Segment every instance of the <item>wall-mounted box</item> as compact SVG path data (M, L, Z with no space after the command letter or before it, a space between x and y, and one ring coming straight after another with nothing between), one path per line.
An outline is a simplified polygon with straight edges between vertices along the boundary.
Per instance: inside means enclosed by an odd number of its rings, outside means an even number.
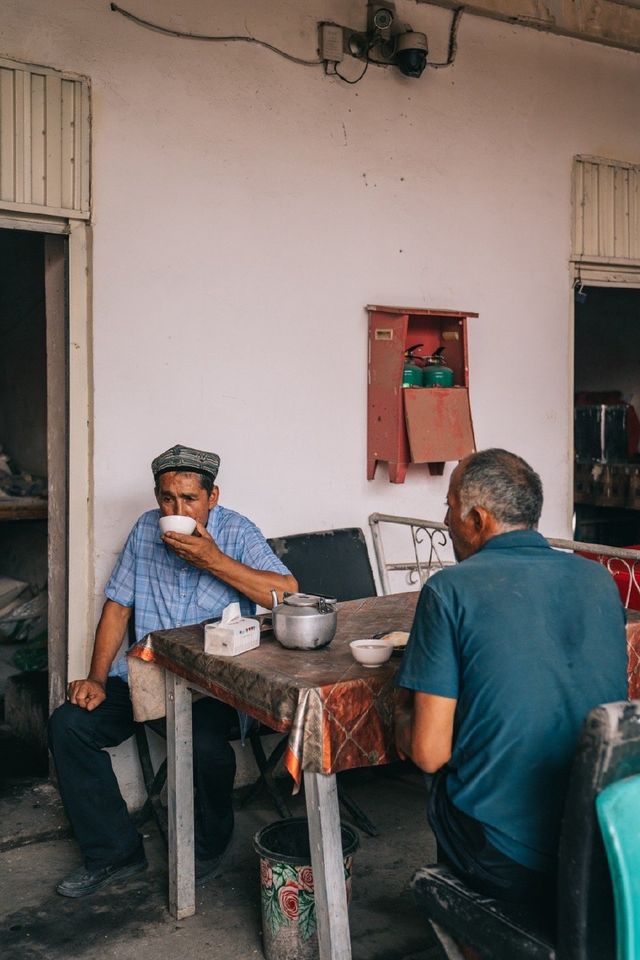
M368 306L369 322L367 478L373 479L378 461L388 461L390 482L403 483L409 463L428 463L432 474L442 474L445 461L460 459L476 450L469 401L469 381L466 320L479 314L463 311L437 310L386 306ZM453 372L453 387L402 386L406 351L416 344L422 344L412 355L418 359L432 356L442 347L446 364Z

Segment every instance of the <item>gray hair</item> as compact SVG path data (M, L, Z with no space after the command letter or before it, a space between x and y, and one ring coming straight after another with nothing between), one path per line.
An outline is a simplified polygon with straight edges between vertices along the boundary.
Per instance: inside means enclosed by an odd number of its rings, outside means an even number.
M543 504L543 490L539 475L520 457L503 449L492 448L471 455L465 462L459 485L460 506L464 517L475 506L480 506L492 514L499 523L511 527L536 529Z

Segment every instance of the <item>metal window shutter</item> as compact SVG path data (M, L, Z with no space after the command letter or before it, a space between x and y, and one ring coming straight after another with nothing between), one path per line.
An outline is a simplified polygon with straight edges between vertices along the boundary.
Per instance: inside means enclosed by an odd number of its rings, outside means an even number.
M572 258L578 278L586 284L599 285L607 284L640 286L640 166L601 158L579 156L574 159L573 182L573 217L574 227Z
M0 59L0 209L85 219L90 216L90 121L88 80L46 68Z

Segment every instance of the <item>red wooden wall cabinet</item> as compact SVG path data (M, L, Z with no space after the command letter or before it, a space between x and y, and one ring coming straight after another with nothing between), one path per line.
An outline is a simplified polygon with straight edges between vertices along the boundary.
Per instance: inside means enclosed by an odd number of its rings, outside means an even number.
M409 463L428 463L431 474L442 474L445 461L458 460L476 450L469 401L469 383L466 320L479 314L468 312L369 305L368 428L367 478L373 479L378 461L388 461L389 481L403 483ZM427 357L443 346L446 365L453 370L454 387L402 387L405 350L418 343L423 345L414 352L414 357Z

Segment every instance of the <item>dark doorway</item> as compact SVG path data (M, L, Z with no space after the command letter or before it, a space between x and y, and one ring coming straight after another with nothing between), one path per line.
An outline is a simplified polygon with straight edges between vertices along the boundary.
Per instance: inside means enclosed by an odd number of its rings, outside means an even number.
M634 546L640 543L640 457L638 453L640 435L640 290L605 287L578 287L575 308L575 418L574 424L575 468L574 474L575 540L617 546Z
M48 354L46 257L49 239L44 233L24 230L0 230L0 477L0 699L2 724L0 728L0 770L6 784L18 778L47 775L45 726L48 714L49 502L49 430L65 435L64 414L59 424L51 423L48 408L50 366ZM56 237L54 241L64 248L64 239Z

